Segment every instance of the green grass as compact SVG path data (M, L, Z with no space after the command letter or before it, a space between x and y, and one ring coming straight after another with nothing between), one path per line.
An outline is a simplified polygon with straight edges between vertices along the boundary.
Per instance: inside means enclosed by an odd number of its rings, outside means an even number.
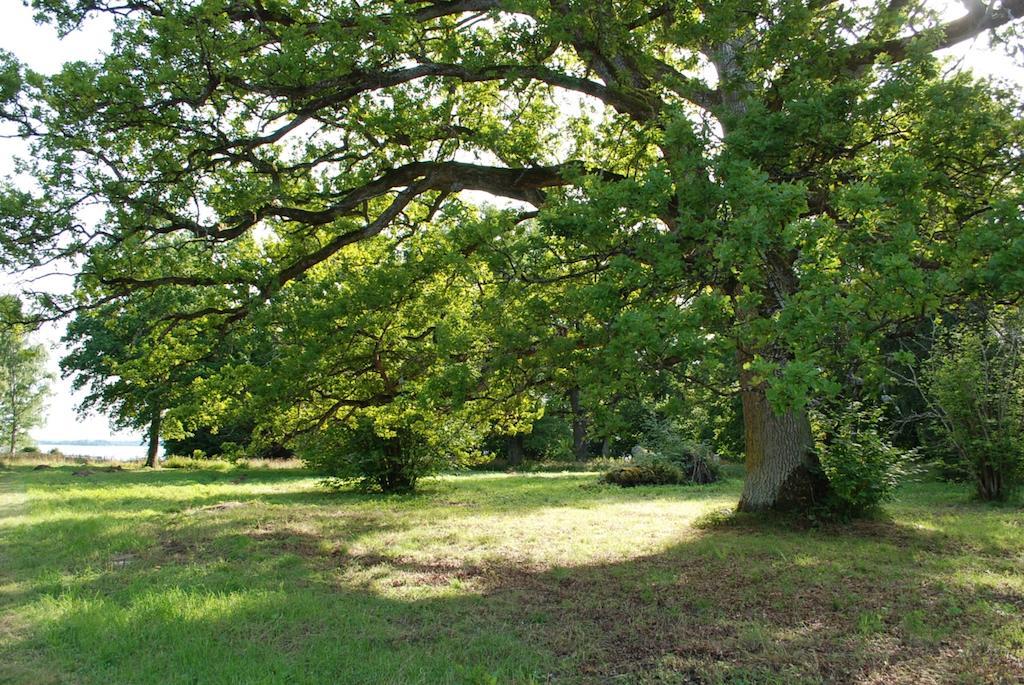
M391 497L321 491L314 477L299 470L103 472L70 466L35 472L24 466L0 472L0 683L617 683L1018 682L1024 670L1024 520L1019 509L970 503L966 488L930 483L907 486L882 519L808 531L723 514L738 498L739 480L703 487L616 488L598 484L596 474L468 475L429 479L418 495Z

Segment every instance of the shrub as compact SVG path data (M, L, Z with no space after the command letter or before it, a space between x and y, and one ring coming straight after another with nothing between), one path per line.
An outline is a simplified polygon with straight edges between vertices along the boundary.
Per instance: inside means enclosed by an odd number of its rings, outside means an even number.
M830 495L824 506L830 516L844 518L863 515L891 497L901 478L906 475L909 453L893 446L884 430L880 430L882 411L877 409L865 409L861 403L854 402L844 408L830 411L827 417L819 412L814 414L817 456L831 487Z
M705 444L691 441L682 441L675 450L667 454L663 453L685 473L687 482L699 484L707 484L719 480L721 476L721 461L711 447Z
M231 463L221 460L201 458L177 456L169 456L163 460L162 466L166 468L175 469L227 471L234 467Z
M322 484L327 487L337 489L353 484L362 489L391 493L412 492L421 478L450 468L464 466L479 460L479 454L468 447L477 440L477 435L467 427L454 423L407 420L396 426L380 426L368 417L362 417L353 425L336 426L306 437L298 446L297 451L307 465L326 474Z
M714 450L708 445L687 437L684 429L673 419L655 419L645 421L641 446L651 457L664 460L680 469L684 474L684 482L703 484L714 482L720 478L721 462Z
M171 454L191 454L198 450L210 458L220 458L235 462L243 452L247 457L259 459L293 458L294 454L280 443L272 440L260 440L255 434L255 423L247 419L228 418L225 423L215 432L209 428L198 428L187 435L164 439L164 448Z
M932 411L932 430L945 438L949 453L954 454L974 479L979 497L988 500L1005 500L1019 485L1024 475L1024 389L1024 316L1019 312L989 312L983 321L951 327L940 331L930 359L925 365L921 389Z
M641 444L634 448L634 461L628 465L629 471L620 474L618 469L612 469L606 476L607 482L623 485L692 483L705 484L717 481L720 477L721 461L710 446L684 437L683 431L675 420L650 416L644 419L641 431Z

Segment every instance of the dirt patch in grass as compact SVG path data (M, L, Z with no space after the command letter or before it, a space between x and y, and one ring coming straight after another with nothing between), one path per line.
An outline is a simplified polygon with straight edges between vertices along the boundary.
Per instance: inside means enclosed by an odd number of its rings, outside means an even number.
M164 539L160 541L158 548L161 554L168 559L172 559L180 562L189 559L193 554L193 550L188 544L176 539Z
M109 563L112 568L123 568L135 562L138 558L137 554L129 553L123 553L121 554L117 554L110 558Z
M490 585L497 584L496 580L502 572L503 568L461 563L456 560L419 560L409 557L384 555L373 553L352 554L342 550L337 550L331 554L331 565L341 569L381 569L387 572L389 577L385 584L391 587L439 587L451 585L454 581L465 582L475 582L486 579Z
M271 545L277 550L298 555L307 558L320 558L323 554L320 539L314 536L285 529L258 529L247 532L248 537L257 542Z

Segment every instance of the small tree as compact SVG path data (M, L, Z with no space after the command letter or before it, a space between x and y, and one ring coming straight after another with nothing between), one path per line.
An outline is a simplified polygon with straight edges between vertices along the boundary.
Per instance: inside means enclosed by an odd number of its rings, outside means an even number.
M42 345L30 344L29 329L21 323L22 313L20 300L13 296L0 296L0 390L0 429L5 440L8 454L13 457L18 447L27 441L29 430L42 424L45 417L45 399L49 392L50 376L46 370L46 352Z
M79 407L82 412L97 410L110 416L113 428L146 431L147 447L146 467L159 468L160 439L170 437L185 437L184 422L200 423L219 407L215 399L193 393L193 385L209 367L210 362L197 363L205 350L195 344L181 343L182 331L167 314L182 303L178 292L165 291L157 293L143 293L134 298L79 312L68 324L65 340L71 350L60 362L64 376L71 379L73 388L86 394Z
M957 456L968 466L975 479L979 497L986 500L1002 500L1009 496L1024 475L1024 444L1020 441L1024 428L1024 316L1019 310L989 312L979 320L940 329L931 357L925 365L921 389L928 402L936 429L946 438Z
M481 455L474 447L482 438L472 425L454 416L438 421L428 422L414 415L394 416L383 410L375 416L363 415L348 425L335 425L328 429L309 433L296 441L298 452L310 466L325 474L324 485L337 490L351 483L362 489L379 491L383 493L408 493L414 491L418 481L423 477L469 465L480 460Z

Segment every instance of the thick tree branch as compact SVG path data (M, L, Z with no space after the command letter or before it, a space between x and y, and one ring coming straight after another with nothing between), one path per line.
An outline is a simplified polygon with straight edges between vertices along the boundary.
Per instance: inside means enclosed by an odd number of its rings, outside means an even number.
M367 201L387 194L396 188L407 187L415 183L421 192L432 190L455 192L462 190L476 190L540 206L545 200L544 188L568 185L576 177L593 174L610 181L621 180L620 176L606 171L586 169L582 164L571 162L557 166L517 168L494 167L453 161L429 162L410 162L390 170L370 182L345 192L338 201L326 208L315 210L271 204L256 208L242 216L230 218L223 225L207 226L183 217L168 215L169 225L152 230L163 234L186 229L198 237L220 240L228 240L238 237L264 219L275 218L311 225L323 225L349 215Z
M598 99L621 112L646 122L658 109L644 99L598 82L574 76L540 65L519 65L515 64L493 65L474 69L459 64L426 62L402 69L374 71L353 71L343 76L306 85L296 85L292 83L256 83L236 77L225 77L228 83L248 92L292 99L312 98L296 105L295 113L302 118L325 108L339 106L366 92L385 89L429 77L450 77L466 83L512 79L534 80L556 87L581 93Z
M1024 0L1001 0L996 7L996 1L986 4L975 0L966 3L969 12L958 19L946 23L933 29L940 34L934 50L948 48L975 37L983 33L1024 17ZM875 63L882 54L887 55L895 62L904 60L908 56L910 47L920 36L918 34L891 39L876 45L866 45L854 51L846 66L853 71Z

